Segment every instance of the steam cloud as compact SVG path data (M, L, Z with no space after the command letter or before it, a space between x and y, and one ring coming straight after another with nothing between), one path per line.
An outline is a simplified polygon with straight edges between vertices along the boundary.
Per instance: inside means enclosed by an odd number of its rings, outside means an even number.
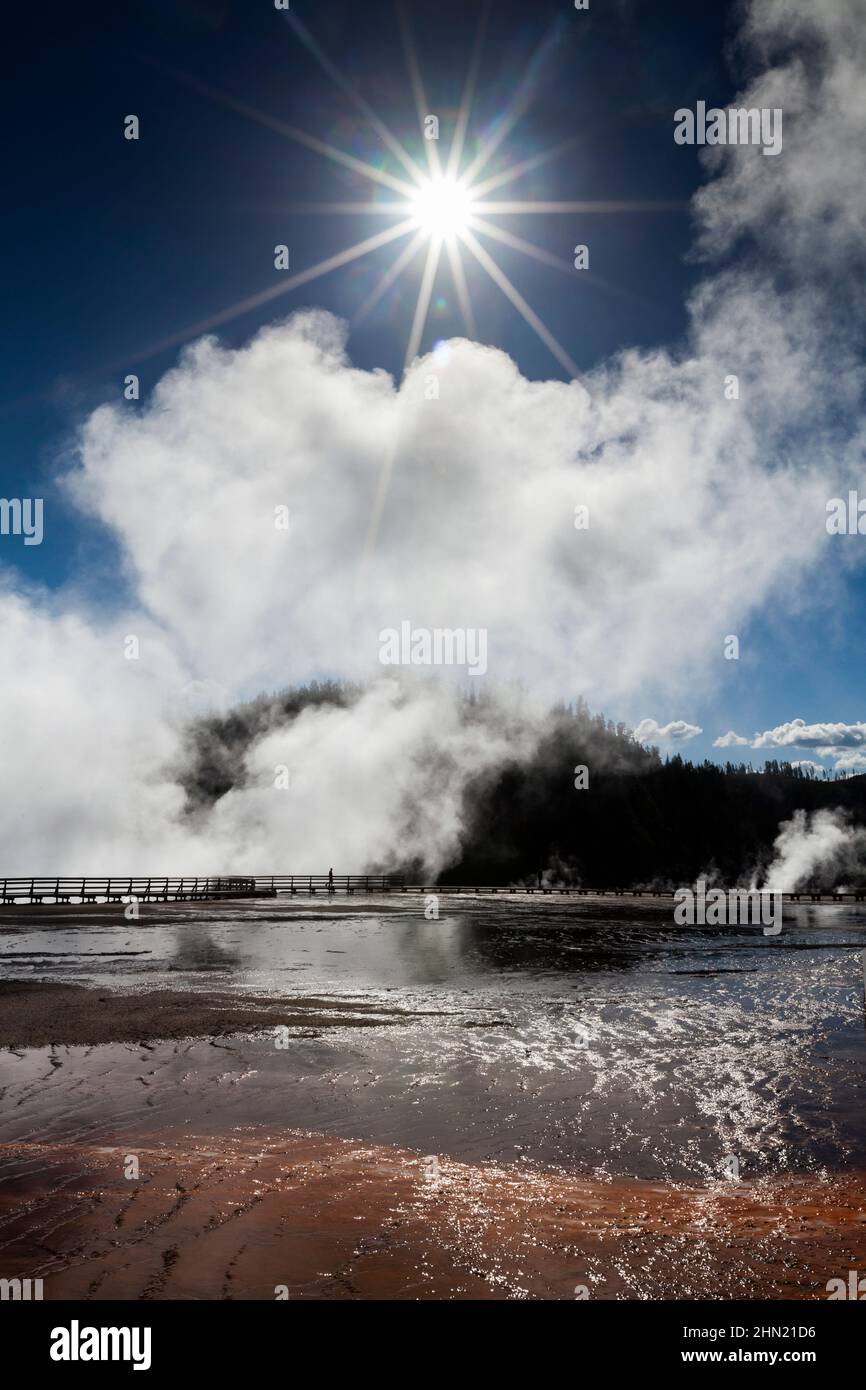
M866 856L866 829L850 825L842 813L834 810L819 810L810 817L803 811L797 811L791 820L783 824L774 845L775 857L766 872L764 887L777 892L792 892L804 884L833 887L846 872L855 873L860 869Z
M8 872L201 872L238 869L360 870L396 849L417 853L434 873L459 845L461 795L467 776L532 751L531 717L509 747L510 699L468 730L457 717L452 684L396 684L377 665L379 630L401 624L488 630L490 674L504 688L521 679L540 696L583 693L595 704L661 709L711 687L722 640L760 610L802 604L827 545L824 502L857 476L863 438L839 432L864 387L852 314L840 329L838 299L862 287L866 100L854 79L866 66L863 0L815 6L805 0L756 0L746 11L742 42L768 64L737 102L785 108L785 151L777 160L731 145L706 154L712 179L697 200L698 248L705 257L741 244L736 267L709 271L690 305L690 334L679 353L627 351L577 384L526 381L505 353L458 339L438 366L440 401L424 399L425 361L415 363L399 388L384 371L358 371L347 359L343 326L316 310L267 327L237 352L206 338L189 348L140 412L105 405L87 420L67 486L76 503L111 529L132 582L129 610L110 614L85 608L71 591L52 600L5 585L0 630L8 674L0 692L3 800L0 829ZM349 709L318 708L267 734L250 750L245 781L198 819L184 816L185 689L224 688L228 702L326 673L375 682ZM139 637L140 660L123 660L124 635ZM724 399L726 374L740 376L740 400ZM277 506L291 509L289 534L273 526ZM274 768L289 766L289 791L274 790ZM589 506L590 528L574 530L576 505ZM779 874L794 873L784 848Z

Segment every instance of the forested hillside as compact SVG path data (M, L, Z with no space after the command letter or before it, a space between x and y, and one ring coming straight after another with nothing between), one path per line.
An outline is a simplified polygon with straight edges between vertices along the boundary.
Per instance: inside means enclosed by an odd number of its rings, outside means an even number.
M579 701L550 710L531 758L505 759L493 774L467 779L464 788L462 854L440 874L442 882L493 883L536 880L540 872L547 882L581 882L596 886L688 883L702 873L716 874L725 884L744 880L770 862L779 827L797 811L838 810L855 824L866 825L866 776L825 780L785 762L768 762L760 772L745 764L692 763L677 755L663 759L657 750L639 745L624 724L606 720ZM310 706L347 706L362 697L361 687L325 682L266 696L223 714L197 719L189 733L189 764L182 775L192 815L244 781L246 754L257 738L296 719ZM496 697L465 696L460 718L500 728L500 712ZM367 865L368 870L423 874L423 865L402 861L397 847L390 862ZM587 767L588 787L575 789L575 767Z

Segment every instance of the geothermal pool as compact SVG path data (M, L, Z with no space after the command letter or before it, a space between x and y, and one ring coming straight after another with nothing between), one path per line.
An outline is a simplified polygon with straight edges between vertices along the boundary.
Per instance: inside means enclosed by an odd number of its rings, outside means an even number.
M468 1162L517 1162L577 1174L706 1184L736 1171L743 1178L866 1169L866 1057L862 953L866 945L866 908L805 906L787 908L781 935L766 938L759 929L677 929L669 905L529 899L477 903L442 895L438 921L424 918L423 903L325 903L188 904L142 907L139 922L126 922L119 909L19 910L0 917L0 969L4 978L61 982L135 994L166 989L277 1000L313 997L340 1001L339 1022L231 1035L82 1046L18 1047L0 1053L3 1143L34 1138L94 1143L185 1126L224 1134L247 1125L314 1131L341 1138L399 1145Z

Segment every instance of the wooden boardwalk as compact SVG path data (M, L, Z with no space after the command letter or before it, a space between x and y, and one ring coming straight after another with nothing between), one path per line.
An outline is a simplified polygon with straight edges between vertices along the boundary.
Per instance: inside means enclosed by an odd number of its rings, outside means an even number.
M493 896L594 897L620 899L671 899L674 890L654 887L602 887L429 884L409 882L396 875L314 875L275 875L175 877L10 877L0 879L0 905L52 903L161 902L271 898L284 895L379 895L392 893L447 896ZM792 902L849 903L866 901L866 888L834 893L809 886L781 896Z
M126 901L153 902L211 900L275 896L273 889L260 889L254 877L109 877L49 877L0 878L0 904L71 903L122 902Z

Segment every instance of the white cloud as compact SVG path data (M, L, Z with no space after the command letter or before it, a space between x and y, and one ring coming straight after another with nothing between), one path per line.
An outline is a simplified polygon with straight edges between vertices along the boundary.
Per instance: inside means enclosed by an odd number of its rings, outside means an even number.
M852 752L837 758L834 767L836 771L849 771L857 773L866 771L866 753Z
M672 721L662 727L654 719L644 718L637 726L634 731L634 737L639 742L644 743L656 738L663 740L678 741L687 741L697 736L703 732L700 726L693 725L683 720Z
M839 753L843 749L856 749L866 746L866 723L819 723L807 724L803 719L795 719L755 735L753 739L742 738L732 730L716 739L713 746L719 748L748 746L762 750L809 749L821 758L834 758L834 770L866 771L866 752ZM822 765L808 758L792 761L792 766L824 771Z
M751 741L747 738L738 735L735 731L731 730L714 740L713 746L717 748L739 747L748 746Z
M850 748L866 745L866 723L808 723L798 718L755 735L752 745L755 749L797 747L817 750L820 756L832 756L838 748Z

